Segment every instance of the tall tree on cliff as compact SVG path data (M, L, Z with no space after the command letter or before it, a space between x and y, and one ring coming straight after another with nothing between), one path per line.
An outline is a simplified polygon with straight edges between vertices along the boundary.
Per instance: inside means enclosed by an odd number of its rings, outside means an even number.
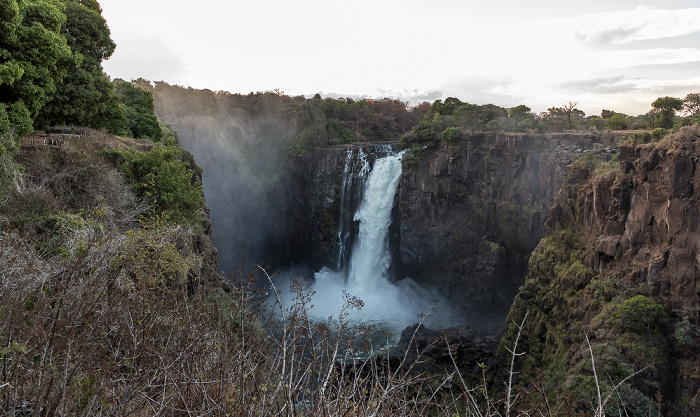
M152 92L135 86L131 83L118 79L114 83L117 97L126 110L126 114L128 121L128 133L135 138L148 138L157 143L162 138L163 134L154 111L153 95Z
M69 67L77 65L81 58L72 52L65 38L59 34L66 20L65 5L57 0L2 0L0 4L0 155L17 145L7 132L12 131L21 136L31 131L34 119L53 93Z
M696 115L700 113L700 93L690 93L684 98L683 102L684 106L684 110L687 115Z
M116 46L110 36L110 32L99 5L96 0L64 0L67 19L62 31L72 51L83 58L80 64L68 72L62 83L57 85L57 89L52 98L42 110L37 120L39 124L47 125L62 124L71 124L103 128L115 134L126 134L127 123L125 110L119 103L114 93L112 84L102 69L101 62L112 55Z
M577 121L585 117L585 113L575 107L579 104L576 102L569 101L569 102L564 103L561 109L566 117L567 121L567 125L568 129L573 129L573 122Z
M667 129L673 126L675 113L683 108L683 100L673 97L666 96L656 99L652 104L654 115L654 126Z

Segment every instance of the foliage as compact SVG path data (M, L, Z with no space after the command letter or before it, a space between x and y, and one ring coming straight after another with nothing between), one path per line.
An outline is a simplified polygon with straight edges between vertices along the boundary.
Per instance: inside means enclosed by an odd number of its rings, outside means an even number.
M648 132L638 132L631 136L625 136L619 139L624 143L641 144L650 143L654 137Z
M0 5L0 133L4 133L11 128L17 135L24 135L30 131L34 119L55 90L57 84L63 79L67 69L81 63L81 56L72 52L66 40L60 33L66 19L65 5L57 0L40 0L36 1L18 0L7 0Z
M156 146L145 152L133 150L123 151L114 150L107 153L122 163L122 170L126 175L127 180L137 194L148 199L152 211L151 216L164 218L173 222L191 224L198 220L197 211L204 207L201 181L193 179L194 172L181 158L181 148L171 140L165 144Z
M441 134L441 140L448 142L456 142L460 140L462 135L461 130L460 128L454 127L447 127Z
M619 159L617 155L610 158L603 158L601 154L593 153L584 153L584 154L576 158L574 162L576 164L584 167L591 173L599 177L605 177L611 172L619 172Z
M689 115L697 115L700 111L700 93L689 93L683 100L683 110Z
M651 133L652 138L653 136L654 141L660 141L662 138L670 133L668 130L661 128L655 128Z
M131 83L125 82L122 80L115 80L116 92L119 102L126 110L126 115L128 122L128 135L135 138L144 138L157 142L164 136L158 120L154 113L153 97L152 92L146 90L135 86Z
M665 309L660 305L642 295L635 295L635 296L622 302L612 313L611 319L613 324L619 329L628 330L638 333L644 333L656 330L662 323L666 317Z
M102 72L101 62L112 55L115 45L111 38L109 29L96 2L80 2L72 0L65 0L67 19L61 31L75 55L82 57L80 64L69 71L57 88L51 99L41 111L37 120L38 125L78 125L106 129L113 134L124 134L126 123L124 111L119 105L113 91L113 87L106 75Z
M607 119L607 127L611 130L623 130L628 128L627 116L621 113L615 113Z
M677 343L685 347L697 346L700 335L700 327L697 323L697 318L698 308L686 308L680 310L680 320L674 325L674 337Z
M183 232L179 227L171 225L161 219L155 219L155 221L143 224L140 228L127 231L123 242L116 255L112 260L110 265L111 269L120 271L133 279L144 280L150 286L162 285L171 281L182 282L190 270L194 268L198 260L196 256L184 254L178 248L178 235Z
M666 96L657 99L652 103L652 107L655 113L654 116L654 127L668 129L673 126L675 113L683 108L683 100L673 97Z

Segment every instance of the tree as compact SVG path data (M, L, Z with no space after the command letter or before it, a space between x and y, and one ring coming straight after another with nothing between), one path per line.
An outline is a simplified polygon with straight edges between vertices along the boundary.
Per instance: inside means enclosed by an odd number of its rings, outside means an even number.
M162 216L176 223L193 224L198 220L197 211L205 205L201 183L195 176L195 172L190 168L188 163L183 161L183 149L176 145L173 139L169 139L164 145L159 145L146 152L142 152L135 150L124 151L114 150L111 154L122 163L122 170L133 189L138 195L147 198L152 209L152 215L157 217Z
M66 39L59 34L66 20L65 6L57 0L3 0L0 4L0 130L12 129L18 134L23 135L31 130L34 119L56 89L56 84L62 80L68 68L77 65L81 59L80 55L73 53L68 45Z
M99 4L93 0L66 0L65 7L67 18L62 31L72 51L84 58L78 67L71 70L57 88L50 101L42 110L37 122L45 125L58 124L72 124L103 128L115 134L124 134L127 123L124 110L120 109L118 101L114 95L112 83L103 72L101 62L112 55L115 45L110 36L110 32L105 20L101 15Z
M561 109L563 112L567 120L567 126L569 130L573 128L572 120L577 120L580 118L585 117L585 113L575 108L578 103L570 101L563 104Z
M612 130L622 130L627 129L628 125L627 116L621 113L615 113L607 119L607 127Z
M603 109L601 112L601 118L604 119L608 119L617 113L615 111Z
M162 132L157 119L154 113L153 97L152 92L136 87L130 83L122 80L115 80L117 97L126 110L126 117L128 120L128 129L131 135L135 138L148 138L156 142L162 138Z
M700 111L700 93L689 93L683 101L683 109L687 115L697 115Z
M652 104L652 106L654 113L654 126L667 129L673 126L674 119L676 112L682 109L684 104L683 100L673 97L666 96L655 100Z
M515 120L516 124L523 120L527 119L532 117L531 110L532 109L524 105L518 105L518 106L508 109L508 113L509 117Z

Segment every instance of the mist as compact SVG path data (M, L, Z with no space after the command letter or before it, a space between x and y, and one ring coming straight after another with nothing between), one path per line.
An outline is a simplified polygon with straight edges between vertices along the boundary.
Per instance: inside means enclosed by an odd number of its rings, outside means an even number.
M157 114L177 131L180 144L194 154L196 161L203 166L203 187L212 225L212 236L219 253L219 266L227 274L242 266L244 270L251 270L257 262L278 263L283 259L291 259L288 235L290 199L295 197L295 187L285 168L285 153L289 142L295 132L294 121L284 114L281 101L275 98L273 93L266 93L256 97L241 96L202 90L187 89L156 82L154 93Z
M181 145L193 153L197 162L203 166L203 186L212 224L213 241L219 250L219 266L227 273L253 271L259 263L273 273L283 270L306 270L312 274L311 318L321 320L338 316L345 302L344 294L359 298L364 306L360 309L347 309L347 320L353 323L364 323L396 335L429 313L424 323L430 327L448 326L460 323L435 289L424 288L409 278L392 276L392 254L389 235L394 198L401 175L400 155L372 158L373 168L365 165L355 186L348 189L346 193L364 193L348 199L350 222L346 252L332 255L327 249L321 257L317 252L330 242L311 236L320 232L318 213L310 214L309 171L328 168L316 167L314 157L303 159L305 151L335 144L348 138L383 143L379 148L386 148L388 140L394 140L412 127L424 114L412 111L405 103L390 99L362 102L346 99L294 98L275 92L241 95L172 86L161 82L153 88L156 113L177 131ZM292 277L298 277L298 273L278 273L274 279L285 307L293 306L293 295L289 290ZM355 146L355 153L342 151L336 154L347 163L363 148ZM329 261L323 269L318 264L314 275L311 257ZM320 212L332 217L339 216L331 204ZM331 190L338 186L326 182L335 176L329 175L322 186ZM328 230L337 244L339 231ZM369 164L370 159L363 156L363 163ZM373 185L375 173L380 180Z
M360 176L357 180L363 182L361 202L352 219L359 224L359 231L352 245L348 265L335 271L325 267L315 273L312 288L310 316L317 320L324 320L331 317L340 318L342 309L347 314L346 321L351 324L364 324L391 334L395 343L402 329L422 320L429 327L448 327L458 322L450 309L445 306L437 292L421 287L408 277L394 282L391 276L392 253L388 233L392 221L391 214L401 173L401 154L390 154L376 159L367 178ZM282 289L281 299L283 307L288 308L296 302L297 294L290 290L289 276L279 282L277 287ZM357 297L362 301L361 308L352 308L347 297ZM352 153L348 153L347 159L353 158ZM366 171L363 167L360 171L363 176ZM344 174L349 175L348 169Z

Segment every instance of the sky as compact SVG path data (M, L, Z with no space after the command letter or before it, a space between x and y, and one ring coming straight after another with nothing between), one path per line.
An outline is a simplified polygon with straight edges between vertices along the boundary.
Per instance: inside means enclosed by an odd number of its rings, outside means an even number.
M492 103L506 108L525 103L536 113L572 101L588 115L600 114L602 108L633 115L646 113L656 98L666 96L682 98L689 93L700 93L700 0L629 1L625 0L590 0L577 2L556 0L523 1L513 0L296 0L100 0L101 7L118 49L102 66L111 78L133 79L140 78L202 89L245 93L278 89L291 96L320 94L324 97L391 97L414 103L452 97L474 104Z

